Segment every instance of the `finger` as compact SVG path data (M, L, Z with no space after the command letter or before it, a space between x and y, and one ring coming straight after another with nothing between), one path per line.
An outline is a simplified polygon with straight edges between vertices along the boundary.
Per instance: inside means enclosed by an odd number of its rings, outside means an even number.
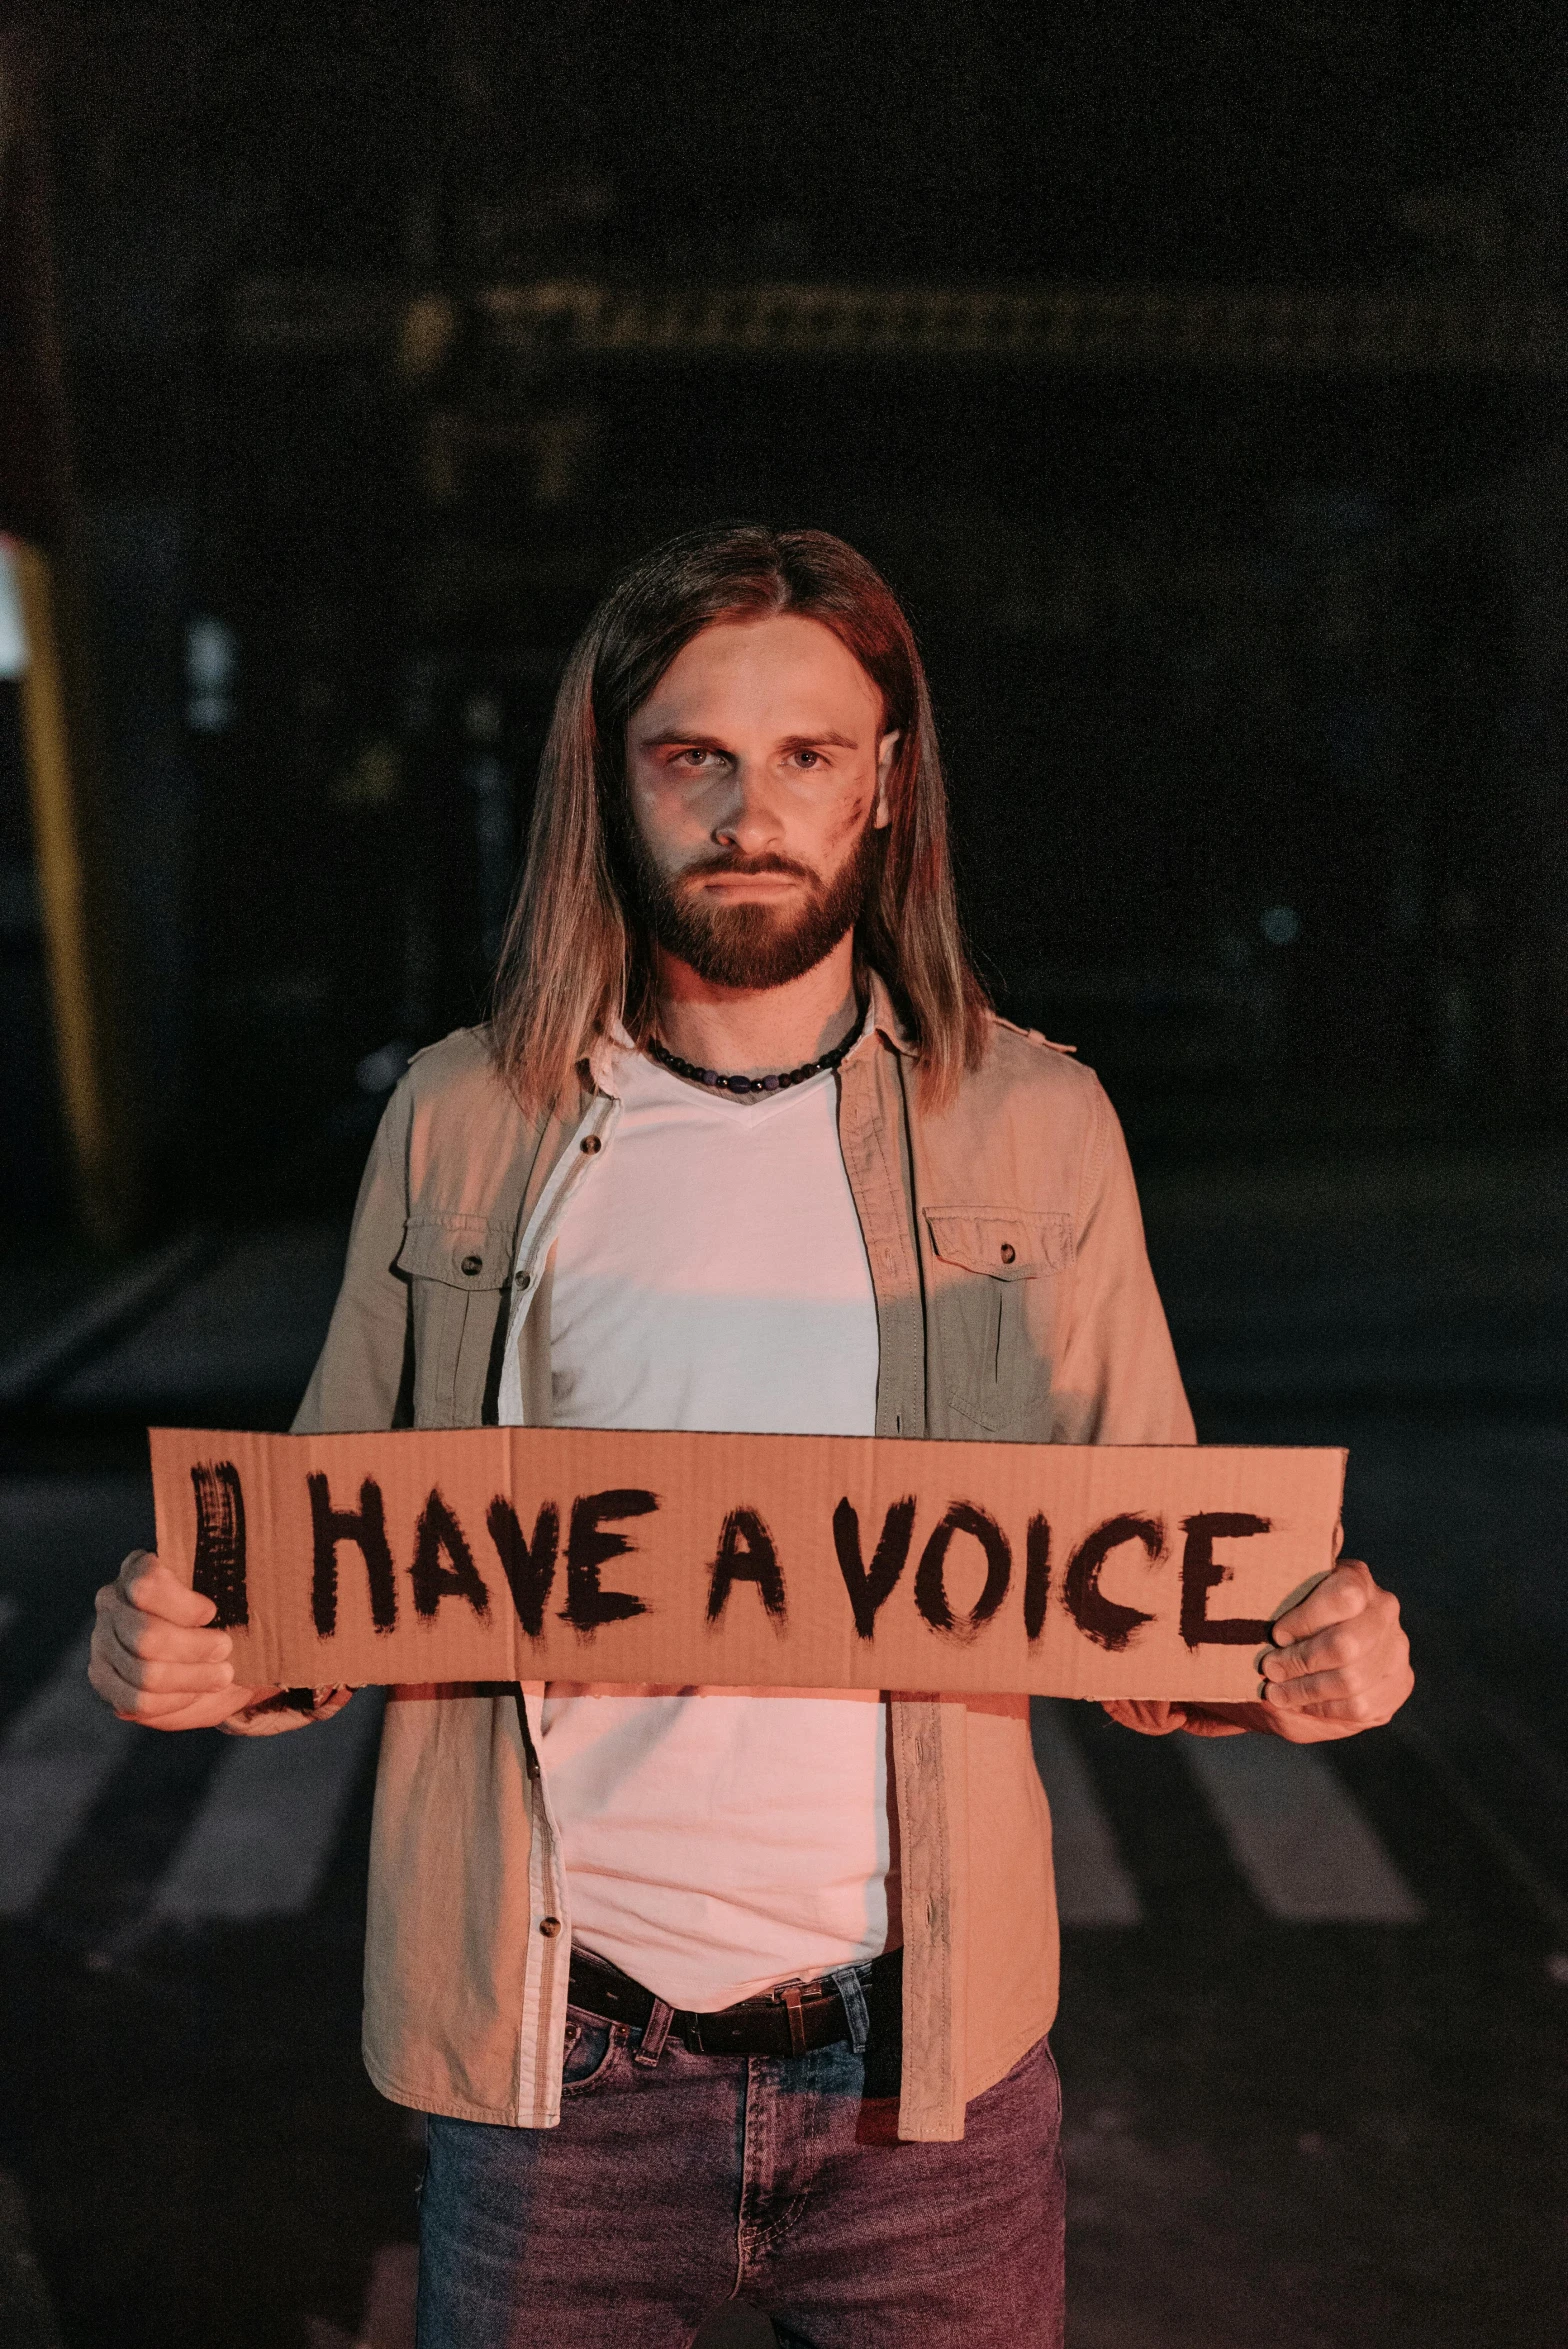
M116 1670L110 1658L95 1649L89 1660L88 1679L97 1694L116 1712L125 1717L143 1717L180 1710L192 1700L188 1694L156 1694L136 1688Z
M1163 1702L1121 1699L1103 1701L1102 1709L1114 1721L1142 1734L1156 1736L1168 1734L1183 1727L1187 1717L1186 1707Z
M116 1587L131 1604L142 1611L186 1626L209 1625L217 1610L213 1599L183 1583L153 1553L133 1551L122 1564Z
M1348 1636L1326 1635L1290 1652L1289 1657L1268 1656L1263 1663L1263 1689L1266 1698L1278 1696L1283 1700L1304 1701L1301 1692L1328 1680L1338 1680L1346 1691L1373 1685L1409 1670L1408 1646L1401 1633L1392 1639L1357 1643Z
M134 1688L162 1692L196 1693L231 1686L234 1680L233 1666L226 1655L190 1658L168 1657L153 1643L153 1653L139 1652L120 1636L120 1623L114 1615L101 1619L94 1645L101 1644L110 1665L123 1681Z
M1264 1686L1284 1687L1328 1670L1350 1673L1362 1684L1409 1668L1409 1642L1399 1618L1398 1604L1388 1592L1376 1591L1367 1612L1283 1650L1266 1651L1258 1665Z
M95 1691L113 1710L125 1717L148 1721L180 1715L194 1703L208 1703L219 1697L226 1703L233 1695L232 1686L219 1690L153 1690L138 1686L117 1669L112 1654L95 1648L89 1662L88 1678Z
M155 1714L139 1711L122 1715L142 1727L159 1731L178 1731L220 1727L235 1714L246 1709L247 1704L266 1691L232 1690L184 1700L172 1712Z
M95 1653L89 1667L89 1678L97 1693L122 1718L149 1729L174 1730L216 1726L270 1692L264 1689L230 1686L214 1691L191 1693L160 1693L138 1688L124 1681L106 1660Z
M1259 1663L1260 1676L1266 1681L1283 1683L1325 1670L1350 1667L1370 1657L1382 1655L1389 1645L1388 1627L1381 1618L1364 1615L1337 1624L1282 1649L1265 1651Z
M287 1708L275 1710L252 1710L264 1700L282 1694L281 1689L269 1688L251 1691L251 1707L244 1709L247 1716L243 1721L232 1717L218 1725L233 1734L254 1738L294 1732L325 1716L303 1713Z
M1302 1674L1286 1682L1274 1681L1265 1683L1264 1702L1287 1709L1304 1710L1322 1702L1353 1697L1362 1685L1351 1672L1343 1669L1329 1669Z
M1348 1736L1389 1724L1408 1692L1396 1690L1379 1694L1377 1698L1328 1700L1317 1706L1286 1711L1268 1706L1273 1732L1288 1742L1309 1743L1325 1735Z
M1413 1675L1407 1666L1361 1675L1351 1672L1327 1672L1308 1676L1286 1684L1268 1684L1265 1701L1271 1711L1334 1719L1355 1719L1365 1723L1387 1720L1405 1699L1413 1685Z
M1272 1638L1278 1646L1288 1645L1362 1612L1377 1588L1368 1568L1361 1561L1344 1561L1334 1568L1299 1604L1277 1620L1272 1628Z
M229 1633L211 1628L186 1628L129 1606L113 1595L99 1606L101 1627L129 1654L168 1663L184 1661L209 1665L230 1658L233 1644Z

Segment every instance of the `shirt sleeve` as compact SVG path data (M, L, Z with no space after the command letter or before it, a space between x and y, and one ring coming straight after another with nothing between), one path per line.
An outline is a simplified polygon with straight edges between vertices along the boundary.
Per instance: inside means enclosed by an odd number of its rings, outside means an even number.
M393 1269L403 1239L407 1213L406 1157L408 1118L405 1089L400 1087L382 1118L360 1186L341 1286L322 1351L291 1427L295 1433L379 1430L409 1423L411 1329L407 1285ZM349 1702L350 1688L337 1686L274 1691L220 1725L228 1734L251 1737L273 1735L333 1718Z
M351 1230L343 1279L320 1356L292 1425L293 1433L369 1432L411 1424L412 1328L408 1282L394 1268L404 1239L408 1210L407 1155L409 1112L407 1086L399 1086L383 1116L362 1179Z
M1134 1178L1120 1124L1102 1088L1095 1087L1096 1121L1086 1142L1073 1296L1061 1375L1068 1415L1057 1440L1125 1444L1192 1444L1197 1436L1147 1252ZM1181 1730L1201 1736L1227 1736L1270 1727L1263 1705L1220 1708L1125 1699L1105 1704L1103 1710L1124 1726L1155 1737Z
M1075 1258L1069 1281L1054 1385L1054 1439L1061 1442L1136 1445L1193 1444L1195 1429L1148 1256L1134 1178L1120 1124L1101 1086L1094 1084L1079 1187Z

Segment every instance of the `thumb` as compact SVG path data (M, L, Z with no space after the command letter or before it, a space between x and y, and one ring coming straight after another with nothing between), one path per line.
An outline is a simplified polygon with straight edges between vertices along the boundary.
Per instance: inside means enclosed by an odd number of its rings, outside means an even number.
M125 1558L117 1578L122 1595L135 1609L186 1628L209 1626L217 1611L213 1598L197 1592L181 1580L151 1552L136 1549Z

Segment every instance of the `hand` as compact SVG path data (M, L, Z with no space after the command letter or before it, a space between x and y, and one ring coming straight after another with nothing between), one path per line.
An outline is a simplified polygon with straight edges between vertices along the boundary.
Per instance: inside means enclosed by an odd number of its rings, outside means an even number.
M1262 1725L1295 1742L1312 1742L1386 1724L1409 1696L1415 1684L1397 1598L1377 1585L1365 1563L1345 1560L1272 1627L1274 1646L1262 1659L1263 1703L1258 1709L1270 1717Z
M1364 1562L1344 1561L1271 1628L1274 1645L1261 1661L1262 1700L1252 1703L1206 1705L1122 1700L1105 1703L1104 1710L1125 1726L1152 1736L1179 1730L1212 1738L1255 1729L1298 1743L1324 1742L1387 1723L1415 1686L1407 1642L1395 1596L1376 1584Z
M278 1691L235 1685L229 1634L211 1627L215 1602L184 1585L150 1553L138 1550L127 1557L116 1580L98 1590L88 1677L95 1691L121 1717L161 1731L217 1726ZM280 1716L279 1728L295 1725Z

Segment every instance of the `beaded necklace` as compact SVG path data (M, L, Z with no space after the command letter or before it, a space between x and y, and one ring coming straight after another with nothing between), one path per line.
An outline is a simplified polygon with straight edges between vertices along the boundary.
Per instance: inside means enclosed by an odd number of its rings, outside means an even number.
M655 1036L647 1038L645 1048L659 1063L691 1082L741 1095L777 1092L798 1085L818 1074L838 1068L861 1033L862 1018L859 1014L845 1039L821 1057L796 1069L756 1077L729 1075L694 1065L672 1052Z

